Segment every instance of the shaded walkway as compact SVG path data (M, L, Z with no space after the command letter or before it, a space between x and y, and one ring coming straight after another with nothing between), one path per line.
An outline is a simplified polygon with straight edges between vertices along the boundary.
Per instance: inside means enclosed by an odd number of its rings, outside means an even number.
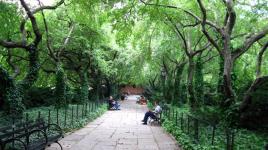
M176 144L175 140L169 135L160 127L156 126L144 125L140 124L144 114L148 107L136 104L136 96L134 95L129 97L126 101L122 102L121 105L122 110L118 111L107 111L104 115L100 117L83 128L67 136L59 142L63 145L64 150L129 150L180 150ZM46 150L54 150L59 149L57 145L53 145Z

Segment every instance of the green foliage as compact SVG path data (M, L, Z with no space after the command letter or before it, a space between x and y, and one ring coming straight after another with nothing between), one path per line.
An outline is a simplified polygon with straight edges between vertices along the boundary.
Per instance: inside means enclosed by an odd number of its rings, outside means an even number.
M64 71L61 65L59 65L57 66L56 79L55 97L56 97L55 105L57 108L66 106L67 105L66 98L66 82Z
M240 122L241 126L244 126L248 128L255 129L268 129L268 118L266 114L268 113L268 107L267 109L268 103L267 99L268 95L268 82L263 82L263 84L259 86L256 90L251 92L250 94L251 98L250 97L251 102L250 104L245 111L243 111L241 115Z
M60 108L58 110L59 113L58 118L58 123L61 127L65 133L71 132L78 129L83 127L87 124L103 114L107 111L107 106L108 105L104 104L99 106L96 110L89 112L89 109L87 113L88 114L83 114L84 116L82 117L82 105L79 105L78 116L77 118L76 115L76 111L77 105L68 105L68 107ZM54 106L46 107L41 107L28 109L23 113L24 119L23 117L24 120L27 113L29 118L29 119L33 120L38 119L40 112L40 117L44 119L47 123L48 121L49 111L50 109L50 123L58 124L57 123L57 110ZM0 126L4 126L9 124L11 120L9 119L11 118L3 117L1 113L0 116ZM72 108L74 109L74 113L73 120L72 119ZM65 112L67 112L66 117L66 125L65 122Z
M224 101L225 98L223 97L222 92L224 90L223 87L224 89L223 84L223 77L222 77L224 70L224 62L222 58L221 57L217 58L219 59L219 69L218 78L217 93L218 99L220 102Z
M174 96L173 105L182 105L183 103L183 99L182 95L183 91L181 82L184 68L184 65L179 67L176 70L176 77L174 85Z
M88 102L89 98L89 90L88 77L86 72L84 73L83 74L83 78L81 87L80 98L80 102L83 103Z
M22 96L13 79L9 75L7 71L0 65L0 91L3 91L3 96L5 100L4 103L4 109L8 114L12 114L14 118L15 117L20 117L24 109L24 105L22 103Z
M112 93L119 91L118 86L127 84L145 86L151 91L150 101L159 100L184 107L188 110L188 99L195 101L192 96L196 96L196 100L200 103L198 110L194 115L207 121L215 123L221 122L228 126L238 124L240 117L238 111L240 102L251 83L256 78L255 74L256 58L262 45L267 41L267 37L260 40L234 62L234 68L232 72L232 87L237 95L236 104L224 109L220 109L226 99L223 94L224 90L223 76L224 66L223 54L219 54L213 46L206 44L210 42L202 32L201 21L196 20L191 13L202 19L197 1L177 0L162 1L156 0L144 1L152 5L147 5L139 1L125 1L111 0L107 1L93 0L71 0L57 9L44 11L44 17L39 13L34 14L41 32L43 33L42 40L38 46L28 45L35 39L31 23L28 18L26 25L26 42L28 46L25 50L20 48L0 48L0 91L3 96L7 111L13 112L17 115L22 112L24 108L23 103L28 107L54 104L60 108L70 102L83 103L90 100L94 100L102 94L104 88L111 88ZM244 3L234 1L234 8L236 14L235 28L231 31L230 52L240 47L248 36L258 32L267 25L267 2L263 0L253 1L245 0ZM19 43L22 37L19 30L21 19L25 16L25 12L20 10L21 6L15 2L0 1L0 20L2 24L0 28L0 40L13 40ZM267 111L267 87L263 86L251 93L253 98L247 111L242 114L242 118L254 118L254 120L244 120L255 125L255 120L263 120ZM217 27L223 25L226 14L225 4L218 0L203 2L207 15L208 22L214 22ZM189 58L186 54L186 47L191 54L197 53L193 58L196 64L194 71L193 85L188 85L187 77L188 73L185 67L192 67L187 64ZM222 50L225 40L216 31L213 25L209 23L206 27L209 35L213 38ZM191 149L189 141L182 132L176 131L180 134L179 139L187 149ZM267 75L267 53L263 55L262 70L263 75ZM202 53L202 58L196 51L202 49L204 45L208 45ZM209 146L205 145L195 145L195 149L202 149ZM194 91L190 96L187 87L194 86ZM67 38L71 25L75 25L72 34ZM165 80L161 76L162 68L166 69ZM42 19L46 20L48 32L46 37L46 29ZM57 65L57 58L60 58L61 66ZM29 1L31 10L39 6L33 6ZM185 66L179 67L177 66L185 61ZM63 42L70 37L68 44ZM48 49L47 41L52 48ZM56 85L55 91L50 89ZM18 69L18 75L13 77ZM175 7L164 7L166 5Z
M53 105L55 103L56 99L54 94L55 90L50 87L31 87L27 92L23 101L24 105L28 108L36 107L47 106Z
M8 4L2 1L0 1L0 19L4 28L0 28L0 37L1 39L6 38L17 38L18 26L20 22L19 23L20 17L20 15L18 15L18 6L17 8L16 4L12 4L10 3Z
M201 55L197 58L196 62L194 78L194 83L196 96L198 103L203 104L204 102L204 85L203 68L202 59L202 55Z
M12 87L9 87L7 90L6 88L7 92L5 96L5 99L7 104L6 110L8 110L8 112L10 115L11 113L13 117L21 117L22 114L24 110L25 109L23 104L22 101L22 96L20 92L16 86Z
M226 136L223 128L219 127L216 129L214 145L211 144L211 139L209 138L211 135L211 130L207 130L207 127L205 126L200 125L199 129L200 135L199 139L199 143L195 143L192 135L188 134L187 133L187 129L181 130L181 126L176 126L175 120L173 119L169 120L166 116L163 119L164 122L162 124L163 128L174 136L182 148L186 150L221 150L225 148L226 144L225 140ZM234 149L246 149L250 150L263 149L268 140L267 138L267 134L265 133L255 133L247 130L241 129L243 130L240 129L235 132L234 144Z
M36 81L37 80L40 67L39 62L39 50L32 44L31 43L29 50L28 48L28 52L29 64L27 68L27 72L23 80L19 82L19 85L22 91L23 92L31 87Z

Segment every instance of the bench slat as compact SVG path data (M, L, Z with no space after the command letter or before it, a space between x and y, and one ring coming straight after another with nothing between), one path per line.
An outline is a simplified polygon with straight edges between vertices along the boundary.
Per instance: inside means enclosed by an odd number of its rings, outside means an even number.
M47 124L46 124L44 120L40 119L40 120L24 122L15 124L16 125L7 126L0 128L0 148L2 143L3 144L8 143L14 139L19 139L25 143L25 145L27 144L26 141L27 137L30 137L31 139L31 132L35 130L39 130L43 131L47 140L47 141L43 139L37 139L37 141L28 141L30 142L27 146L28 150L44 149L46 146L56 142L63 137L62 133L62 129L59 127L57 127L58 129L54 131L55 132L51 135L50 136L47 129L51 126Z

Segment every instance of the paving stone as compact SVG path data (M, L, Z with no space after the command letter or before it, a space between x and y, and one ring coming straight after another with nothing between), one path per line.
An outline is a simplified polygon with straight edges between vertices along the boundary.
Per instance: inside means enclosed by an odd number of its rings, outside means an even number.
M120 145L137 145L138 144L138 140L137 139L127 138L122 138L118 140L117 144Z
M64 138L64 141L79 141L85 136L75 134L74 132L73 134L69 135Z
M138 146L136 145L117 145L115 149L118 150L137 150L138 148Z
M127 100L121 103L121 111L108 111L103 115L97 119L87 125L83 128L63 138L60 142L65 150L180 150L174 139L164 131L161 127L157 126L146 125L142 125L141 119L144 117L144 113L148 110L146 106L136 104L136 96L129 96ZM51 147L46 148L46 150L60 150L59 146L52 144Z
M138 147L139 150L159 150L159 149L156 143L154 144L155 143L150 143L148 144L139 144Z

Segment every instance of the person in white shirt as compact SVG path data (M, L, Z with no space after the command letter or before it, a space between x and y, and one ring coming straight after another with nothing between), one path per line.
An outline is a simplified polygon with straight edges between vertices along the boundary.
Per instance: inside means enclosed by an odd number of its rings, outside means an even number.
M160 107L158 102L156 100L155 102L155 107L154 111L152 111L150 110L145 113L144 118L142 121L144 125L147 125L147 122L149 117L153 118L157 118L156 117L155 115L161 113L162 110L161 107Z

